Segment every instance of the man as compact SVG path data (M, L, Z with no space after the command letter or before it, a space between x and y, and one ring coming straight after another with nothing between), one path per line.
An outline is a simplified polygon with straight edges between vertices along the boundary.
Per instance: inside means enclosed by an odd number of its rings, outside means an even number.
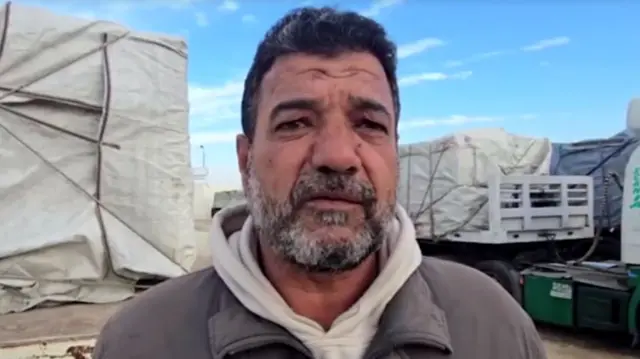
M491 279L473 269L455 263L422 258L411 221L403 209L394 204L398 172L397 135L400 107L396 75L396 50L379 24L358 14L326 8L303 8L289 13L270 30L260 44L245 83L242 110L243 134L237 137L237 158L248 203L222 210L214 217L212 234L213 268L169 281L141 295L107 323L93 354L97 359L170 358L209 359L290 358L349 359L354 358L545 359L546 355L533 323L512 298Z

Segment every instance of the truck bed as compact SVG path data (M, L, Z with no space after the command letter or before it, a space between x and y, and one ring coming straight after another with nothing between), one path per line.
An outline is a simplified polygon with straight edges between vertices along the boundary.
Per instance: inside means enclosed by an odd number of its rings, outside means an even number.
M0 353L13 359L32 358L89 358L95 340L105 322L123 303L114 303L112 304L73 304L56 307L37 309L21 313L17 313L0 316Z

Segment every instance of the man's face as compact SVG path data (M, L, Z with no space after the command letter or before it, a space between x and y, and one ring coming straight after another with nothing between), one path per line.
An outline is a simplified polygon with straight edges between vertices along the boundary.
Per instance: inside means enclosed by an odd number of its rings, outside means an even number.
M260 238L281 257L311 272L344 271L354 268L379 248L390 233L394 210L397 178L397 146L392 95L382 67L375 57L366 53L347 53L334 58L297 54L280 58L265 76L260 90L254 138L251 144L245 136L239 136L237 146L239 163L251 215Z

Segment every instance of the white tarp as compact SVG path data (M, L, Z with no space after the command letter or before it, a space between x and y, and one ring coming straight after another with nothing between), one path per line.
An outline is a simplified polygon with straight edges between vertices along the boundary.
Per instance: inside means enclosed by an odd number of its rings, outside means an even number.
M401 146L399 150L400 162L400 172L398 190L398 201L407 210L414 221L419 238L437 239L458 231L475 231L488 229L487 189L489 177L500 174L534 174L545 175L549 174L551 151L551 142L547 139L534 138L512 135L501 129L482 129L458 133L432 141Z
M206 178L197 178L194 184L194 217L195 227L194 240L196 244L196 249L197 257L192 270L197 270L211 265L211 251L209 234L212 222L212 208L215 191L211 184L206 181Z
M133 295L135 280L149 277L173 277L183 274L195 260L192 198L193 184L190 168L188 127L187 64L186 44L181 39L132 32L114 23L85 20L55 15L41 9L11 4L0 15L0 93L0 313L25 310L43 302L54 301L112 302Z

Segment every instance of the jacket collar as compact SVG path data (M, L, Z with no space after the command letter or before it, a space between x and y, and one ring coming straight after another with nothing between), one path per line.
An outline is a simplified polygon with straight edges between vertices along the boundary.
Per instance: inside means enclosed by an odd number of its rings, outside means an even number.
M231 292L225 290L222 306L227 306L210 318L208 324L210 345L214 359L223 359L230 355L245 351L280 344L291 348L312 359L313 355L303 344L282 327L258 316L244 308Z
M379 324L378 331L364 357L374 359L383 358L397 348L407 345L427 347L449 353L453 351L445 315L441 308L434 302L432 293L420 267L407 281L386 307ZM253 349L275 345L285 345L310 358L313 357L310 351L284 328L257 316L243 307L226 288L220 295L220 311L210 318L208 323L210 343L214 359L222 359L229 355Z
M423 276L422 270L424 263L417 269L386 307L379 324L378 331L366 353L365 358L380 359L392 352L395 348L410 345L420 346L440 350L445 353L452 353L453 349L444 311L435 303L432 293L427 281Z

